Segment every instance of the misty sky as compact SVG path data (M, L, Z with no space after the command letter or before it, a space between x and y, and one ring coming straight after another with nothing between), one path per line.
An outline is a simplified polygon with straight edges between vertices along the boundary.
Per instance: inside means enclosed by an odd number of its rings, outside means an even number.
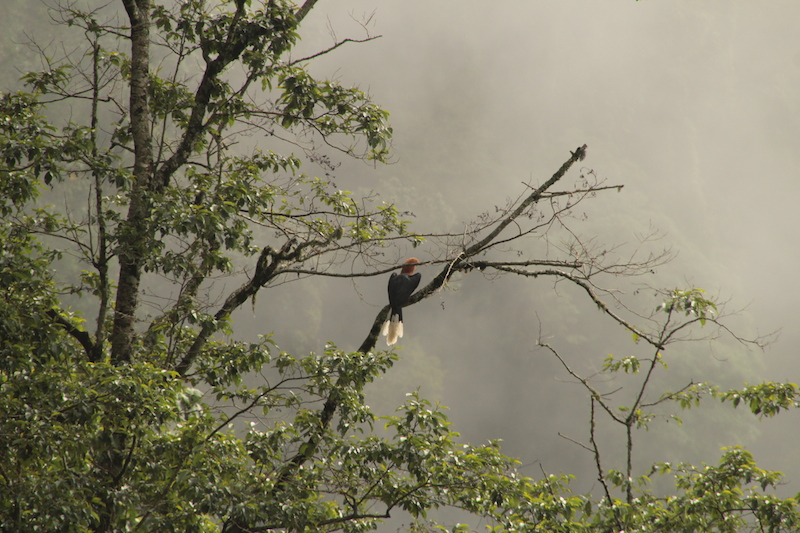
M303 39L297 58L331 46L336 37L365 38L361 20L376 41L345 46L313 64L312 73L362 87L390 112L395 134L393 164L377 167L341 158L335 177L338 187L363 194L373 190L412 213L419 231L457 230L478 214L521 194L523 181L543 182L584 142L589 148L585 165L611 184L624 184L623 193L610 192L583 206L588 216L578 229L609 243L630 244L652 224L665 234L660 244L673 247L679 256L646 282L667 288L697 286L730 302L730 309L747 308L733 323L749 334L784 329L778 342L763 352L743 349L734 343L706 344L670 354L670 370L695 380L724 379L728 386L765 379L799 382L800 370L796 274L800 243L800 215L795 205L800 194L800 40L797 29L800 4L794 0L751 1L630 0L465 1L449 0L321 0L300 28ZM591 457L557 435L558 431L586 441L586 397L551 357L533 348L539 318L552 343L586 373L598 369L607 353L649 355L569 288L516 279L487 280L476 273L461 279L450 289L407 310L401 362L371 393L371 403L388 415L410 389L450 407L449 416L465 439L475 443L502 437L505 451L531 465L526 474L570 472L587 477L577 489L591 489ZM362 282L324 281L301 289L289 283L259 298L255 315L248 305L233 317L249 337L272 331L283 350L320 350L327 339L348 350L357 348L386 299L385 278L368 278ZM663 459L717 462L721 445L743 444L754 451L761 467L786 471L794 494L800 483L800 463L795 451L799 418L795 412L757 423L743 411L726 408L678 427L663 424L640 438L682 450L673 458L637 456L643 462ZM1 57L4 76L13 76L21 57ZM714 440L707 433L716 424L733 429ZM610 449L617 437L610 431L604 441ZM322 172L309 164L306 173ZM564 185L575 182L575 170Z
M800 189L800 38L797 33L800 5L795 2L586 0L533 2L323 1L305 23L303 50L323 49L331 44L330 27L340 37L365 37L357 21L369 20L368 30L380 40L339 50L314 67L314 72L360 86L392 113L396 163L375 169L359 163L344 164L337 173L342 187L374 188L415 212L417 225L453 228L521 191L520 181L547 179L575 147L587 142L590 154L584 164L612 184L625 184L624 190L594 200L584 232L598 231L607 242L630 242L651 223L666 233L662 242L680 254L650 282L664 286L699 286L729 302L730 308L747 308L737 323L750 333L783 329L779 342L762 352L710 346L695 347L696 364L713 376L691 375L699 381L732 371L736 380L754 383L767 379L797 382L800 377L795 279L800 242L800 215L795 205ZM463 279L456 290L408 310L401 376L388 379L410 383L436 368L421 390L448 405L457 428L470 440L504 437L506 449L526 462L540 461L550 471L589 459L554 433L577 431L586 418L586 402L572 404L581 392L554 363L531 347L535 319L521 280L487 281L478 277ZM716 462L720 444L745 444L767 468L784 469L796 488L800 474L792 449L799 418L793 413L741 429L741 442L713 442L686 459ZM588 308L568 326L546 323L550 306L576 305L571 294L552 296L552 287L543 284L532 307L552 333L586 336L572 356L591 357L596 367L606 353L627 347L603 336L610 324ZM368 318L383 303L384 284L360 288L359 297L344 300ZM689 449L707 421L675 430ZM724 409L722 416L739 416L749 424L746 413ZM352 334L353 345L364 336L365 325ZM573 428L553 421L578 418Z

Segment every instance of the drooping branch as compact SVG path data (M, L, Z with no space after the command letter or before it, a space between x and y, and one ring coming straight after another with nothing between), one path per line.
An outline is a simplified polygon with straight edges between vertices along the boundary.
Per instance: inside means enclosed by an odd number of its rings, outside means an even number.
M541 339L538 343L539 347L544 348L551 352L559 361L566 371L584 387L589 391L591 397L595 399L597 402L612 419L621 424L625 423L624 419L620 418L603 399L602 394L589 384L589 378L582 377L573 370L562 357L553 347L546 343L541 342Z
M528 277L551 276L559 277L568 280L583 289L602 312L609 316L617 322L652 346L657 347L661 347L661 342L658 338L652 337L612 310L609 307L598 295L590 283L573 274L559 270L553 269L530 271L509 267L500 263L496 263L488 262L478 262L475 264L487 268L493 268L497 270Z

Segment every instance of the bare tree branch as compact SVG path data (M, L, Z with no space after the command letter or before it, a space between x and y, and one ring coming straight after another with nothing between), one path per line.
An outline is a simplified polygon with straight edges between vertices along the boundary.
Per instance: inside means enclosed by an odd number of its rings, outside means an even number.
M328 48L302 58L294 60L288 63L290 66L307 61L308 61L327 54L347 43L364 43L381 38L380 34L375 36L370 36L363 39L346 38L336 43Z
M427 298L442 288L455 272L469 270L469 260L482 252L493 243L494 239L507 227L511 224L533 204L539 200L546 191L562 178L574 163L584 159L587 147L583 145L571 153L571 157L565 162L553 176L529 195L514 209L506 216L497 222L495 228L487 235L459 252L453 257L448 260L444 268L424 287L413 294L405 306L413 305ZM388 312L388 305L378 313L367 336L361 346L360 351L371 351L375 346L380 328Z

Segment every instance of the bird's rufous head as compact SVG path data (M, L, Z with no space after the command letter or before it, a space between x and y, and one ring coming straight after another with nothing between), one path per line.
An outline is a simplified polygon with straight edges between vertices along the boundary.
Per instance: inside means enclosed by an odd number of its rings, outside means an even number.
M412 257L406 260L402 268L401 273L410 275L414 273L416 266L419 262L417 258Z

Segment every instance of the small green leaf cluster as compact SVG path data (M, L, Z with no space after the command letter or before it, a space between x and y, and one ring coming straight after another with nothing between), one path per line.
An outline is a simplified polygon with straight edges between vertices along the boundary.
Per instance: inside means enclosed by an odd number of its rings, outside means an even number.
M346 88L329 81L320 82L312 78L307 71L298 67L294 67L281 72L279 79L279 86L283 91L280 101L281 125L285 128L290 128L299 123L307 123L324 135L340 133L352 136L364 136L370 149L368 158L372 160L384 161L388 154L388 141L391 137L392 130L388 123L389 113L372 104L364 93L356 88ZM350 147L349 151L354 151L354 147Z
M71 353L72 345L62 334L62 327L54 322L53 316L76 326L80 323L78 318L67 312L59 310L59 300L52 277L51 262L59 256L43 247L25 227L9 225L0 228L0 284L4 288L0 294L0 312L2 339L0 343L0 370L12 373L18 370L32 371L39 364L44 364L52 359L61 360L65 353Z
M39 195L39 187L43 184L49 184L54 180L60 180L65 162L75 150L70 136L62 137L56 135L56 130L41 113L42 107L34 94L20 92L3 94L0 98L0 156L0 215L9 216L15 207L19 209Z
M663 303L658 306L657 311L661 311L669 314L676 312L682 312L687 316L695 316L703 326L707 319L716 317L718 313L716 304L712 300L708 299L704 296L705 292L701 289L694 288L687 290L674 290L670 292L668 297Z
M606 358L603 365L603 371L608 372L618 372L621 370L625 373L635 374L638 373L642 362L636 356L629 356L619 360L616 360L613 355L609 354Z
M736 407L741 403L746 404L754 415L773 417L781 411L794 407L800 407L800 390L796 384L792 383L765 382L758 385L746 385L744 389L738 390L730 390L723 392L717 392L717 396L724 402L729 401Z
M744 389L737 389L721 390L717 387L704 383L696 383L677 392L664 394L663 398L678 402L682 409L699 406L701 400L705 395L719 400L724 403L729 402L735 407L746 405L752 413L761 417L773 417L783 411L800 406L800 389L795 383L764 382L757 385L749 385L745 383Z

